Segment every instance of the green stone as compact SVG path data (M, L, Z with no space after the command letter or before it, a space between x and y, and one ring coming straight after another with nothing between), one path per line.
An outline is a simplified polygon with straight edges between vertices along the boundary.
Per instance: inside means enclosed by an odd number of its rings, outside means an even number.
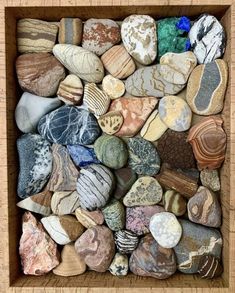
M106 207L102 209L102 212L104 216L107 226L113 231L118 231L124 228L125 224L125 209L123 204L119 201L115 199L113 199Z

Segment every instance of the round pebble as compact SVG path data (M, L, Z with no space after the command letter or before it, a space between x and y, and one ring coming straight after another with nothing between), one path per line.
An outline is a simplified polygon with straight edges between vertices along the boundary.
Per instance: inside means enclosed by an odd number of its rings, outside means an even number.
M125 92L125 87L124 83L120 80L116 78L111 75L106 75L103 79L102 84L103 90L108 94L111 99L115 99L121 97Z
M122 203L119 201L115 199L114 198L111 202L102 209L102 212L104 216L105 221L108 227L113 231L117 231L123 229L125 224L125 209Z
M119 254L121 253L116 253L114 258L109 268L110 273L115 276L126 276L128 274L128 270L129 266L128 263L128 259L127 255Z

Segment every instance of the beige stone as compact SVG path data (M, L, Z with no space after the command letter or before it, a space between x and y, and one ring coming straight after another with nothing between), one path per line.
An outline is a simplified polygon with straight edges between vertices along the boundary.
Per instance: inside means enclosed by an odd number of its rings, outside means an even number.
M63 191L61 192L55 192L52 197L51 204L51 208L54 214L58 215L62 215L71 214L79 207L79 196L77 192L77 191Z
M99 125L104 133L111 135L119 131L124 121L124 119L120 111L111 111L99 117L98 122Z
M109 74L110 75L106 75L103 80L102 83L103 90L108 94L111 99L115 99L121 97L125 92L125 87L124 83L120 80L116 78Z
M104 217L101 211L99 210L92 211L90 212L85 210L81 208L77 208L75 212L75 213L77 219L83 226L87 228L91 228L97 225L102 225L104 221Z

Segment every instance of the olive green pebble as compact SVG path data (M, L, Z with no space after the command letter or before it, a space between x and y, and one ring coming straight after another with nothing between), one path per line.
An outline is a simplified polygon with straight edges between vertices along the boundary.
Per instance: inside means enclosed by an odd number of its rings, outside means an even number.
M170 212L176 215L177 216L181 216L185 214L186 213L187 205L187 204L183 196L173 190L169 190L165 192L163 199L164 203L164 207L167 212Z
M102 211L105 221L108 227L113 231L118 231L123 229L125 225L125 209L122 203L119 201L115 199L112 199L110 203L103 208Z
M95 153L98 159L106 166L113 169L118 169L123 167L126 165L128 157L128 151L125 142L124 142L119 138L118 137L104 134L95 141L94 148Z

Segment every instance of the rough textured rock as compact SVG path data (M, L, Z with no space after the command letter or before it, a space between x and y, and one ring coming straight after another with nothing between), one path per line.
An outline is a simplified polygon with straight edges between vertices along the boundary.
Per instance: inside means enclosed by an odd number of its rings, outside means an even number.
M128 273L129 266L128 263L128 257L125 255L118 253L116 253L112 262L109 268L110 273L115 276L126 276Z
M79 208L76 209L75 214L79 222L86 228L91 228L97 225L102 225L104 221L104 217L101 211L100 210L96 210L91 212L85 210L79 207Z
M65 44L80 45L82 38L82 29L83 27L82 20L78 18L62 18L60 21L58 38L58 42L61 44Z
M60 215L72 214L79 206L80 205L79 200L79 196L77 192L75 191L62 191L60 192L55 192L52 197L51 202L51 208L53 212L53 214L61 216Z
M187 209L187 205L186 201L182 195L173 190L167 190L164 195L163 199L164 203L164 207L167 212L170 212L176 215L177 216L181 216L185 214Z
M59 255L56 244L48 235L44 230L41 223L37 221L35 217L29 212L25 212L22 219L23 223L22 225L23 233L20 239L19 249L19 253L21 258L21 262L23 269L24 274L29 275L42 275L50 271L59 264Z
M125 90L125 86L123 82L123 81L120 80L116 78L109 74L110 75L107 75L103 78L102 85L103 90L108 94L111 99L115 99L120 97L124 95Z
M82 236L77 240L75 244L75 248L80 257L84 260L88 267L92 270L99 272L104 272L108 269L115 254L115 245L113 235L110 229L104 226L96 226L85 231Z
M122 203L119 201L115 199L112 199L102 210L102 212L104 216L105 221L108 227L113 231L118 231L124 228L125 224L125 209Z
M200 178L202 185L212 190L213 191L219 191L220 189L220 180L218 170L205 170L207 169L200 171Z
M35 54L33 53L31 54L24 54L19 56L16 60L16 71L19 83L21 87L24 91L29 92L36 95L44 97L52 96L56 94L60 81L65 78L65 70L62 64L52 55L48 53L39 53Z
M142 238L136 250L132 254L130 258L129 264L131 272L139 276L146 276L153 277L159 279L165 279L169 277L175 273L176 269L176 261L174 253L172 249L162 247L155 241L153 237L149 234Z
M122 254L129 254L133 252L136 249L139 242L138 236L134 233L130 231L126 230L120 230L116 232L115 231L114 237L116 246L118 251Z
M119 131L124 121L124 119L120 111L112 111L103 115L98 118L98 123L103 132L110 135L114 134Z
M221 275L223 271L223 269L219 261L219 259L212 255L205 255L200 258L198 269L198 272L202 278L210 279L215 278Z
M97 158L93 148L86 147L81 145L67 145L67 147L69 154L71 157L75 165L79 167L84 167L91 164L99 164L100 162Z
M122 198L129 190L136 180L137 179L137 175L136 174L131 168L127 167L125 168L121 168L117 170L114 171L114 175L116 180L116 187L114 193L114 197L118 199Z

